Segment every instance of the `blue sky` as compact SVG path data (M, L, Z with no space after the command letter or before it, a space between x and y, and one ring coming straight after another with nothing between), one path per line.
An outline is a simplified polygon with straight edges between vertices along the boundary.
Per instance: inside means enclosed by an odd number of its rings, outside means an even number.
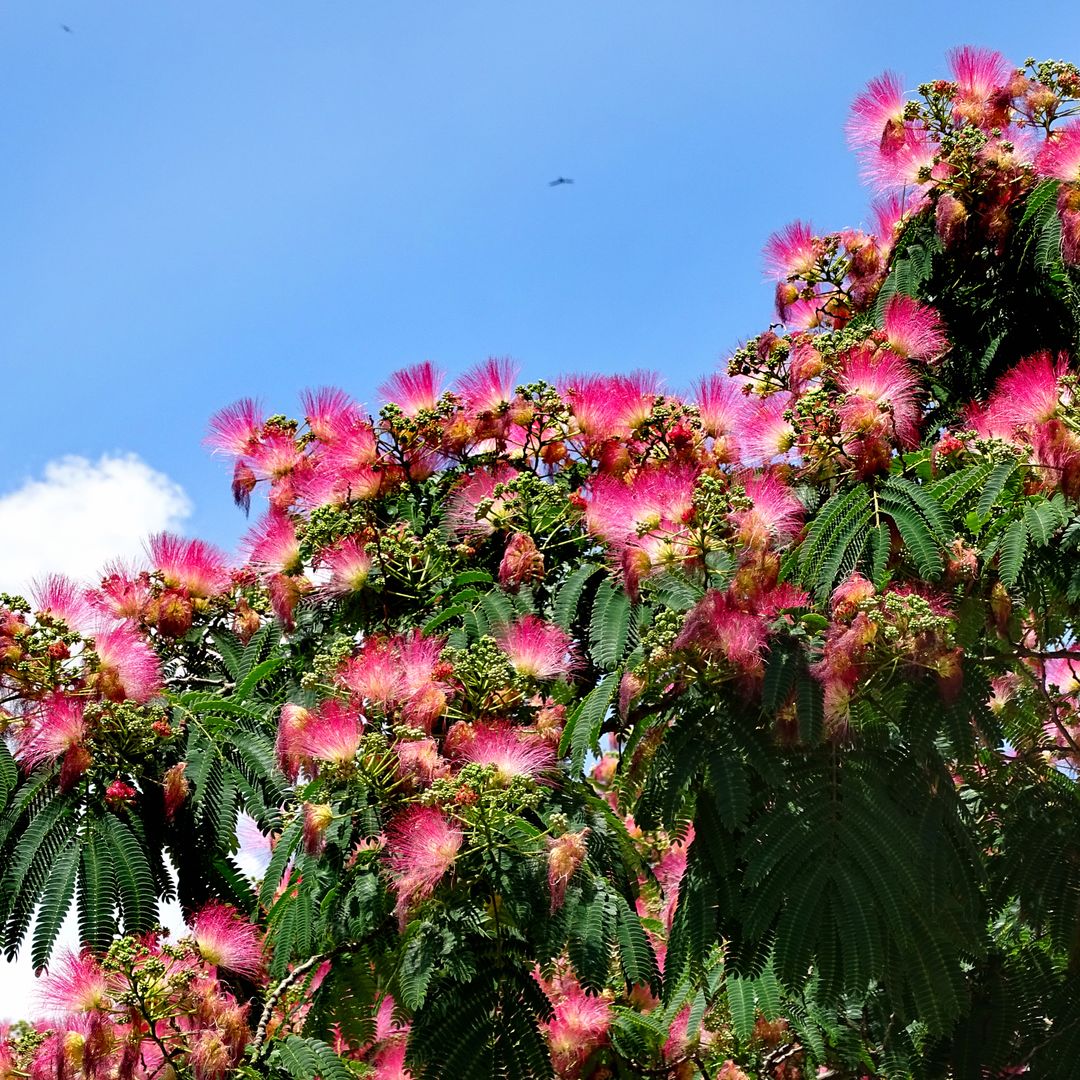
M996 46L1012 57L1080 55L1080 5L1041 1L1029 26L1015 3L752 4L739 11L720 2L368 2L9 0L0 3L0 207L0 366L8 426L0 495L14 491L62 455L134 454L181 485L194 507L183 527L231 547L245 523L229 502L226 470L199 446L208 414L239 396L253 394L287 412L303 385L338 384L365 401L394 368L429 357L454 372L489 355L513 355L532 377L583 369L656 368L676 387L713 368L732 346L768 323L771 302L758 254L769 232L797 216L834 228L862 221L867 200L841 130L849 101L869 77L890 66L914 84L943 72L946 48L966 42ZM577 183L551 190L546 181L560 174Z

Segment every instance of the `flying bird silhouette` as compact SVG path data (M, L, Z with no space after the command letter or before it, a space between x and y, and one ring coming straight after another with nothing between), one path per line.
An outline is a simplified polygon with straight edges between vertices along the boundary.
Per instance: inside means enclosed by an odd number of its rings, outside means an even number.
M71 27L66 24L61 24L62 30L68 33L73 33Z
M571 178L567 178L560 176L559 177L549 182L548 186L552 187L569 184L573 184L574 180Z

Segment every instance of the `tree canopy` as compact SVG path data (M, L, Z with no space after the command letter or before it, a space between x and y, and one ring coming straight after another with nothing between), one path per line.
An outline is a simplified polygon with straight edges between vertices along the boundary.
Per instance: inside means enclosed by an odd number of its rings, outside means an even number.
M313 1078L922 1077L1080 1077L1080 396L1080 71L1063 61L1012 66L996 53L967 47L950 54L950 73L907 96L895 75L875 79L853 105L848 135L876 192L873 228L823 233L797 221L767 243L779 320L684 394L646 372L522 382L510 360L489 359L448 386L430 362L393 375L374 416L337 388L306 393L298 420L241 400L213 416L208 444L233 463L232 495L245 512L264 501L237 560L194 538L153 536L143 566L112 566L92 588L55 575L0 606L0 944L42 968L41 1017L0 1033L0 1079ZM178 898L191 935L173 943L159 931L160 903ZM60 925L74 907L83 952L55 956ZM242 846L264 857L256 878L236 861Z

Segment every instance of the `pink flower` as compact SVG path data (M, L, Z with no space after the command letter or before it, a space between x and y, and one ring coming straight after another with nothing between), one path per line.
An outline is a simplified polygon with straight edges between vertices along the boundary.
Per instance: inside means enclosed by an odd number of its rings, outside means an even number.
M519 367L509 358L490 358L459 377L455 384L455 388L468 412L475 415L494 413L512 401Z
M928 175L941 146L923 129L908 129L905 141L891 153L865 157L862 172L862 179L876 191L887 193L895 190L921 192L927 188L930 182Z
M624 375L604 375L570 376L559 380L558 387L571 410L587 444L592 445L611 439L626 439L651 413L655 399L660 394L661 378L654 372L634 371Z
M414 788L428 788L435 779L449 775L449 765L440 754L437 742L430 738L408 740L400 740L395 743L393 748L398 758L400 775Z
M1055 361L1048 352L1040 352L1024 359L1001 378L990 400L989 410L1008 424L1031 431L1055 417L1061 408L1063 399L1061 380L1069 373L1067 356L1061 355Z
M509 483L517 474L515 469L500 463L493 469L479 469L464 476L454 487L449 497L446 519L453 532L463 538L472 536L483 537L489 536L501 525L506 512L506 497L496 497L494 493L496 486Z
M715 374L699 382L694 391L694 397L705 434L714 439L714 452L721 463L736 461L739 456L739 433L752 406L742 384L723 375Z
M361 592L367 581L373 561L366 551L364 542L359 537L347 537L333 546L320 552L315 563L330 572L330 578L319 587L319 592L328 596L343 596Z
M547 1027L553 1062L559 1075L567 1075L580 1066L594 1049L606 1044L611 1023L610 1003L605 997L587 995L575 982L561 1000L554 1004L554 1015Z
M303 841L304 849L308 854L318 856L325 848L325 834L334 817L333 808L329 803L315 804L308 802L304 802L302 808L303 832Z
M887 352L871 353L862 347L851 350L844 359L838 379L838 386L847 398L838 410L844 434L860 438L880 438L889 441L895 440L904 447L916 445L919 437L919 412L916 397L918 382L910 367L899 357Z
M86 589L62 574L51 574L33 583L31 591L35 607L38 612L62 621L72 630L81 634L92 633L93 629L101 620Z
M234 907L211 901L191 921L191 931L199 953L207 963L250 978L257 978L262 971L264 960L263 938L259 928L240 915Z
M732 512L731 517L738 530L738 542L747 547L764 548L772 543L783 544L790 540L801 523L804 512L803 506L788 487L774 473L765 472L757 474L749 474L741 480L747 498L751 500L752 505L749 509Z
M296 747L302 757L315 761L335 765L352 764L359 748L363 730L363 721L355 711L336 699L330 698L321 703L315 713L309 716L303 727L296 736Z
M99 668L95 678L96 689L104 697L115 701L128 700L144 704L159 693L162 683L158 658L144 640L125 623L111 629L98 633L93 639L93 647L99 660Z
M110 987L108 978L90 951L77 954L71 953L65 954L42 979L38 985L38 996L44 1012L49 1018L110 1008Z
M909 220L920 213L928 204L926 197L915 191L908 191L899 193L892 193L874 201L872 207L875 232L883 257L887 257L892 248L900 228Z
M151 600L151 591L149 577L145 571L134 571L115 561L106 567L99 589L92 594L92 599L96 607L105 614L117 618L137 621L143 617Z
M642 468L629 484L621 478L600 474L592 480L586 512L586 526L590 532L604 540L618 553L627 545L649 533L681 531L693 505L693 493L698 470L686 466L656 465Z
M205 441L214 451L240 457L250 454L257 444L264 424L264 418L260 404L252 399L242 399L215 413L209 424L209 432Z
M33 710L26 715L24 727L16 732L14 757L28 771L45 762L54 761L73 748L80 745L86 736L88 730L84 717L84 702L80 699L53 693L36 704Z
M695 648L706 654L726 661L741 673L754 677L761 675L763 668L762 657L767 639L767 627L763 617L738 610L729 593L711 589L688 614L675 645L679 648Z
M494 767L497 782L504 786L517 777L536 779L554 768L556 759L552 748L538 739L503 723L479 723L474 726L472 737L461 750L461 761Z
M406 416L415 417L421 410L433 410L437 405L442 392L443 374L429 360L397 372L379 389L380 396L386 401L397 405Z
M798 439L792 421L785 416L794 404L794 395L781 390L764 399L748 417L744 426L742 436L743 462L769 462L789 459Z
M948 347L948 340L938 313L935 309L897 292L886 304L883 317L884 333L891 351L900 357L926 361L938 358Z
M815 236L812 224L796 221L770 236L763 253L768 276L782 282L792 279L806 280L812 276L824 251L823 243Z
M585 828L578 832L568 832L555 839L549 838L547 842L548 885L551 898L551 911L556 911L562 906L570 880L585 859L587 852L586 840L589 830Z
M402 919L410 905L431 895L436 886L453 866L463 840L463 832L435 807L414 805L400 812L387 827L387 847L389 868L394 876L394 888L398 896L397 911Z
M383 484L385 473L378 466L378 445L373 429L365 422L358 421L352 427L338 431L332 441L322 446L318 454L311 459L313 469L301 479L297 492L307 506L315 506L328 504L339 505L351 500L365 500L375 497Z
M848 142L855 149L886 153L896 149L905 139L904 105L903 84L899 76L891 72L886 72L869 82L866 88L853 102L847 126Z
M539 551L532 537L526 533L515 533L508 542L499 567L498 576L499 583L505 588L515 591L521 586L544 580L545 564L543 553Z
M295 525L291 517L282 510L272 509L252 528L244 539L243 545L247 552L250 565L263 575L282 574L291 574L301 569L300 548Z
M953 101L953 116L958 121L966 121L985 128L1004 125L1007 119L1008 93L1005 88L1012 75L1012 67L1001 54L993 50L971 46L963 46L949 51L948 60L957 88Z
M362 422L363 415L358 405L341 389L330 387L325 387L315 390L305 390L302 394L302 400L309 429L321 443L330 443Z
M1035 170L1038 175L1057 179L1069 183L1080 183L1080 121L1074 121L1055 130L1045 143L1035 159Z
M571 637L558 626L545 622L534 615L527 615L496 633L496 639L501 649L506 653L515 672L522 677L541 680L570 675L578 666Z
M167 587L182 587L193 597L207 598L217 596L229 589L231 582L226 556L210 544L198 539L187 539L168 533L159 533L150 538L147 546L152 568L160 573Z
M1044 684L1049 688L1054 688L1059 693L1065 695L1076 695L1080 689L1080 652L1074 657L1060 657L1045 661L1043 666L1044 678Z

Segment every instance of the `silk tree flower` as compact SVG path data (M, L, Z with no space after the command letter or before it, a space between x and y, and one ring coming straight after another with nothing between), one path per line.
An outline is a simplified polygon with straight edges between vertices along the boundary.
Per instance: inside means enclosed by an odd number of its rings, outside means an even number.
M1080 120L1076 120L1056 129L1050 135L1037 155L1034 163L1035 171L1039 176L1057 179L1066 183L1080 184Z
M266 420L261 405L253 399L245 398L233 403L214 414L210 421L208 434L204 442L215 452L242 458L252 453L258 444Z
M503 523L506 516L506 498L495 496L495 488L499 485L509 483L517 475L517 471L501 462L492 469L479 469L462 477L452 490L447 503L446 521L452 531L461 538L491 536Z
M1054 658L1043 662L1043 678L1045 687L1055 689L1058 693L1068 696L1075 696L1080 690L1080 652L1074 656Z
M904 142L906 135L905 129L903 84L899 76L892 72L887 71L869 82L865 90L857 96L852 104L846 127L849 145L859 151L887 154L899 148Z
M315 560L317 565L329 573L329 579L321 584L316 591L321 595L328 597L346 596L360 592L366 585L373 561L365 549L365 543L362 537L352 536L341 540L331 547L321 550Z
M838 410L842 431L846 436L860 438L877 438L895 442L904 447L916 446L919 436L919 411L916 397L918 378L904 360L888 351L872 353L864 348L855 348L844 357L837 380L838 387L847 396Z
M326 845L325 834L334 817L333 807L328 803L315 804L308 802L304 802L302 807L303 833L303 844L305 852L310 855L317 856L322 853Z
M304 390L301 397L309 430L322 444L332 443L364 422L363 413L359 405L344 391L333 387Z
M1029 436L1040 426L1057 416L1064 402L1070 398L1063 392L1061 381L1069 372L1068 357L1062 353L1055 359L1045 350L1024 359L1000 379L990 399L988 410L1014 428L1023 429Z
M883 314L883 328L885 338L890 350L901 358L927 361L936 360L948 349L949 343L939 314L935 309L916 300L897 293L886 303Z
M138 621L143 618L152 599L152 594L149 574L145 571L133 570L118 560L107 565L99 587L89 595L95 607L104 615L116 619Z
M904 142L890 153L864 157L861 172L862 180L879 193L900 192L912 190L923 194L930 186L930 171L935 167L935 158L940 150L940 145L929 133L922 129L908 128Z
M730 593L713 589L709 591L689 612L675 644L675 648L692 648L708 656L725 661L740 673L755 678L763 673L763 654L767 639L767 626L764 617L741 610Z
M499 566L498 579L502 587L515 591L523 585L543 581L545 574L545 559L528 533L516 533L509 539Z
M548 851L547 855L548 881L552 912L559 910L563 905L569 882L586 857L587 851L586 841L589 831L586 827L578 832L567 832L557 838L547 838Z
M770 236L763 251L767 276L781 282L793 279L805 281L813 276L824 253L824 244L815 234L813 226L808 222L795 221Z
M383 400L399 407L406 416L414 417L421 411L430 411L436 408L442 393L443 373L428 360L395 373L379 389L379 393Z
M509 359L492 357L484 361L459 377L455 383L454 388L468 413L477 416L494 413L508 405L513 399L519 366Z
M363 729L363 719L348 705L330 697L321 703L315 712L308 719L296 737L296 747L302 757L313 762L334 765L345 765L353 762L360 745Z
M744 464L790 460L797 443L797 435L792 420L785 415L793 406L795 399L791 392L779 391L762 400L747 418L742 435L742 459Z
M719 463L729 463L739 460L739 438L742 427L751 408L751 402L745 391L744 385L721 374L715 374L695 384L692 400L697 407L703 430L707 436L713 439L713 451Z
M84 714L84 703L82 699L54 693L36 703L25 715L22 728L15 731L14 757L28 772L42 763L55 761L68 751L82 743L88 732Z
M654 372L634 371L624 375L600 375L568 376L558 381L558 388L570 409L587 445L592 447L613 439L626 439L645 421L652 411L655 400L661 393L661 378Z
M443 877L452 869L463 840L463 831L434 806L413 805L400 812L389 824L386 832L388 864L393 877L393 887L397 895L397 911L403 921L410 906L430 896Z
M439 752L439 747L436 741L430 737L420 739L403 739L395 742L393 749L398 759L398 773L414 790L430 787L434 780L450 775L450 766Z
M275 753L279 767L294 783L304 762L302 747L304 731L313 718L312 712L303 706L288 702L281 708L275 745Z
M804 508L789 487L771 471L758 474L749 474L739 479L751 504L750 509L734 511L729 515L737 530L738 543L750 548L762 549L773 544L784 544L791 540L801 523L804 513Z
M566 980L561 988L562 994L553 1004L553 1019L546 1024L549 1045L557 1075L577 1075L576 1071L594 1050L607 1044L611 1023L611 1004L607 997L586 994L575 981Z
M1013 76L1013 68L1003 55L991 49L970 46L965 46L950 50L947 56L950 69L956 84L956 92L953 98L953 118L958 122L967 122L987 130L1006 126L1011 98L1008 86Z
M37 985L38 1000L45 1016L60 1017L110 1008L112 991L109 978L91 952L85 951L79 954L68 953L60 957Z
M191 933L199 953L208 964L254 979L262 973L265 959L263 937L259 928L240 915L234 907L211 900L190 922Z
M184 589L191 597L202 598L215 597L227 591L232 583L226 555L211 544L197 539L188 539L169 533L159 533L149 539L147 549L151 567L161 575L167 587Z
M64 622L72 630L81 634L90 634L101 622L100 614L95 608L88 590L63 574L50 574L32 584L31 595L35 609L39 613Z
M159 661L154 652L138 633L125 624L97 633L91 641L100 665L93 679L95 689L104 697L114 701L129 700L140 704L148 701L160 692L162 683Z
M293 519L285 511L272 509L261 518L243 540L242 545L248 556L249 565L261 575L267 577L277 574L290 575L299 571L302 567L299 541Z
M697 468L681 465L655 465L642 468L629 482L615 476L599 475L591 482L585 509L585 521L588 531L604 540L617 555L627 545L649 533L682 530L693 506L694 488L698 473Z
M172 821L177 811L187 799L190 793L190 785L185 775L188 762L179 762L168 769L163 778L163 798L166 820Z
M494 767L497 782L504 787L519 776L535 780L554 769L557 756L551 747L536 737L504 723L476 723L473 729L472 736L462 747L460 759L465 762Z
M542 680L564 677L573 673L579 666L571 636L555 624L547 623L533 615L527 615L497 632L495 636L499 646L509 659L514 670L520 677Z

